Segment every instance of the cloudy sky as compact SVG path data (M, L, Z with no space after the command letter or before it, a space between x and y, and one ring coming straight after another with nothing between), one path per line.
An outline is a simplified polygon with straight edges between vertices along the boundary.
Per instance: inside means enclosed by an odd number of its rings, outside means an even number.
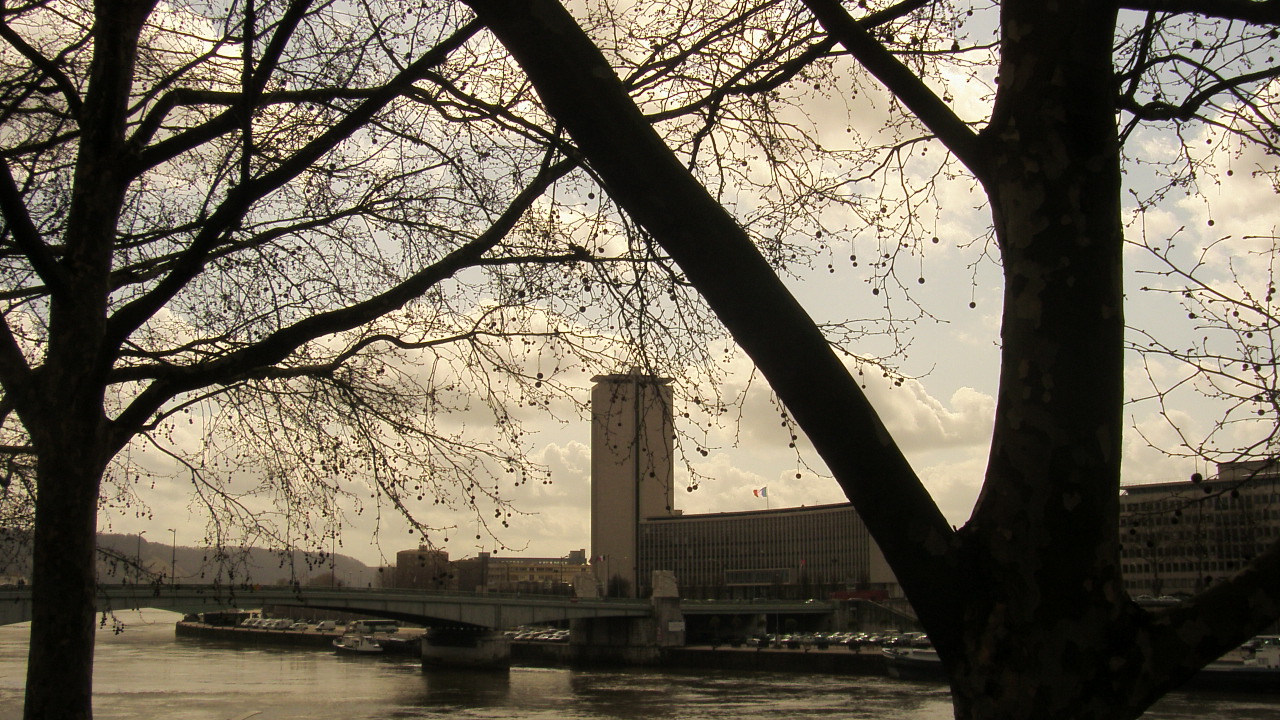
M919 260L919 271L928 281L912 293L933 317L910 327L911 346L899 366L908 379L899 386L869 374L866 392L950 521L958 526L968 517L985 469L998 375L1000 284L998 268L966 243L990 223L974 184L963 179L943 185L938 193L940 242ZM742 409L713 426L695 429L706 436L707 455L692 453L690 461L700 479L695 485L682 467L677 470L678 507L687 513L764 509L766 503L751 491L767 486L770 508L840 502L843 495L802 440L794 450L769 391L740 353L733 353L728 364L723 396ZM1267 158L1225 152L1213 157L1197 194L1175 199L1140 215L1128 210L1130 239L1144 237L1154 245L1176 238L1175 256L1184 260L1202 258L1205 278L1222 282L1235 275L1256 286L1269 282L1272 258L1269 249L1280 215L1270 184L1253 176L1252 168L1271 165ZM481 550L557 557L589 546L589 421L566 403L553 409L558 418L531 416L531 458L551 469L551 484L528 483L507 494L520 511L496 540L483 533L478 541L470 516L444 515L430 505L417 509L431 525L459 527L437 539L457 559ZM1137 483L1176 480L1213 469L1154 450L1150 443L1176 448L1177 435L1153 401L1129 405L1130 429L1126 436L1124 482ZM871 294L865 270L834 261L830 270L822 263L788 283L819 321L874 316L886 299ZM178 527L178 544L199 544L205 519L192 509L189 484L177 479L146 490L147 514L104 514L103 530L130 533L146 530L151 540L168 540L168 528ZM1159 284L1161 278L1133 274L1127 311L1131 325L1157 330L1176 344L1198 333L1173 295L1143 292L1141 287ZM386 520L375 538L368 516L345 528L340 552L374 565L417 543L401 522ZM1185 392L1168 414L1192 437L1207 433L1224 409ZM1129 395L1147 396L1149 375L1172 385L1184 371L1171 361L1142 365L1135 355L1129 367ZM1130 146L1149 157L1166 157L1179 149L1171 136L1157 133L1134 138ZM953 88L959 113L973 119L985 113L980 85L968 93L961 84ZM1133 270L1157 267L1148 253L1134 246L1127 257ZM578 403L587 401L589 372L571 380ZM1237 426L1229 430L1244 440L1260 431L1258 427ZM1133 173L1125 178L1140 191L1153 180ZM1198 148L1206 136L1191 139Z

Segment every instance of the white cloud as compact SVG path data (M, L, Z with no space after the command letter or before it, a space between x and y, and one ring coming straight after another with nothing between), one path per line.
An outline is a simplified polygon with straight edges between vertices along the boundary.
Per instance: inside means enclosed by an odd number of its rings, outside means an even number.
M868 383L868 394L886 426L906 453L921 452L952 447L985 444L990 438L995 406L994 398L970 388L960 388L950 398L950 407L930 395L921 381L907 380L898 388L887 382Z
M943 454L945 459L939 458L917 470L924 484L942 513L953 526L959 526L966 522L980 491L987 464L988 451L986 447L967 447Z
M978 252L958 246L983 233L991 221L982 195L971 179L963 177L937 184L935 230L943 242L929 248L920 263L928 283L913 291L950 324L914 328L910 363L926 363L923 377L905 380L899 388L879 377L868 379L867 393L892 435L903 448L946 517L956 525L967 519L985 470L996 396L1000 287L989 263L976 275L968 268ZM816 475L823 470L801 433L796 447L767 386L738 353L724 367L723 395L734 411L714 419L696 415L682 425L691 439L683 444L700 479L694 492L677 492L678 507L690 513L762 509L766 503L750 491L769 486L771 507L820 504L844 499L835 481ZM504 491L522 513L494 520L501 541L527 555L555 556L589 545L589 424L571 404L554 400L553 415L527 409L521 412L533 440L530 459L550 468L551 484L536 480ZM1187 259L1221 237L1273 234L1280 221L1280 208L1270 184L1252 177L1249 168L1273 160L1249 153L1213 159L1212 169L1221 182L1207 201L1192 198L1148 211L1143 219L1149 239L1167 238L1185 226ZM1187 461L1154 452L1143 438L1171 448L1179 439L1172 426L1146 405L1130 406L1137 431L1125 436L1125 483L1184 478L1191 470ZM867 271L865 265L829 274L821 269L793 284L820 320L875 315L884 296L873 300L859 273ZM840 91L811 108L806 118L829 145L847 142L846 126L872 137L880 133L886 96L873 88L848 104ZM428 524L460 526L438 538L455 558L496 547L484 531L478 541L472 517L426 505L414 508ZM160 483L145 495L157 518L188 517L189 490L181 478ZM988 75L972 82L958 73L950 78L958 112L968 120L985 117ZM1208 256L1220 271L1230 259L1251 279L1269 260L1268 254L1240 252L1267 248L1262 241L1233 242L1231 252ZM371 520L362 519L346 529L343 550L374 563L377 555ZM443 421L486 437L491 416L475 402ZM1168 302L1136 307L1129 317L1150 327L1173 327ZM417 544L398 520L385 520L384 554ZM1144 152L1171 157L1178 149L1168 132L1144 138ZM1179 408L1172 416L1183 429L1204 429L1206 414ZM588 374L578 372L564 380L585 401ZM531 374L540 369L537 353L515 358ZM198 434L183 429L175 444L198 443ZM1146 377L1130 367L1129 386L1136 389ZM1173 378L1177 368L1161 365L1156 369L1162 379ZM681 470L677 476L677 490L695 482ZM169 521L162 518L151 524L151 538ZM170 462L149 459L150 466L165 472ZM975 312L966 308L971 295L979 306ZM847 243L871 242L851 236ZM709 449L704 458L693 447Z

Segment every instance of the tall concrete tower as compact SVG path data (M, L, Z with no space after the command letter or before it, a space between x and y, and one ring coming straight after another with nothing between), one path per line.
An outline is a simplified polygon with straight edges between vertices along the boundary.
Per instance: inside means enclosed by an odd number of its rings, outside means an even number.
M669 380L633 372L629 374L596 376L592 395L591 485L592 489L591 548L593 570L606 593L633 596L637 587L638 525L642 518L674 516L672 388Z

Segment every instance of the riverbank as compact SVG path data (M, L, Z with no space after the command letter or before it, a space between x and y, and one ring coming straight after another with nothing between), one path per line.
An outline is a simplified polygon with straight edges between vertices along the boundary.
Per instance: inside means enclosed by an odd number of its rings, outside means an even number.
M747 648L692 646L663 649L661 664L664 668L693 670L708 669L882 676L886 674L884 659L878 648L871 648L855 653L840 645L822 649ZM176 624L176 636L235 643L303 647L331 650L333 640L343 635L342 631L284 630L218 626L182 620ZM573 646L566 643L527 641L512 641L511 646L512 664L536 667L572 667L584 664L575 660ZM396 645L410 652L423 631L408 627L395 634Z
M715 668L720 670L794 672L870 676L886 676L885 658L878 647L859 652L851 651L842 645L823 649L766 649L719 647L703 647L667 648L663 651L664 666L685 669Z
M884 658L878 647L854 653L843 646L820 649L735 648L723 646L689 646L662 649L659 665L662 669L791 672L867 676L883 676L887 674ZM574 653L574 645L534 642L513 642L511 646L512 664L539 667L623 667L623 663L579 660Z
M333 640L343 635L341 631L319 631L312 629L294 631L212 625L188 621L181 621L175 624L175 634L179 637L190 637L240 643L325 648L332 649Z
M302 630L280 630L234 626L223 626L184 620L175 624L175 636L231 643L262 645L305 647L328 650L334 650L333 642L344 634L345 627L341 626L335 630L317 630L313 628ZM374 633L388 652L418 655L419 641L424 630L419 628L404 628L393 635Z

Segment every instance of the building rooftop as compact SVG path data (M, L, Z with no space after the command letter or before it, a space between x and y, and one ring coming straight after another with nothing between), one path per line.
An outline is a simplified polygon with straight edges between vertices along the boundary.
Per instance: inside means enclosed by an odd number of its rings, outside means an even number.
M727 512L676 515L672 516L657 516L644 518L645 522L666 521L676 521L696 519L729 518L746 516L754 518L759 517L784 515L792 513L806 513L810 512L848 509L852 509L852 503L845 502L819 505L735 511Z

